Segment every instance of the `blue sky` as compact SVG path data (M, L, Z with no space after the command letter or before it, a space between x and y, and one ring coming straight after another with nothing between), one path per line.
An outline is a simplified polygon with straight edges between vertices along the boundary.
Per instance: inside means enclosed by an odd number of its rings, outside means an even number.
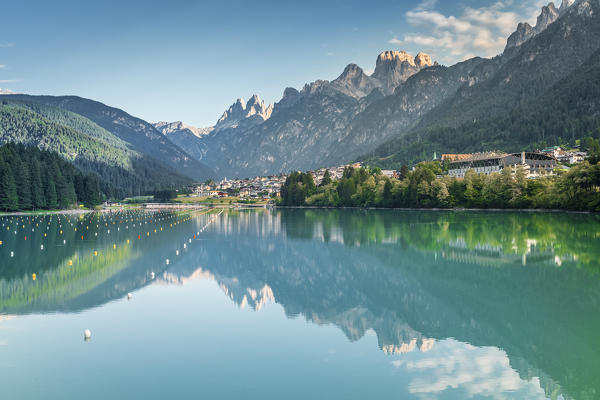
M153 1L85 1L23 1L3 4L0 26L0 87L22 93L62 95L71 94L94 99L119 108L149 121L180 120L200 127L213 125L224 110L238 97L249 98L254 92L270 103L279 101L285 87L301 88L306 82L337 77L348 63L356 63L368 72L372 72L377 54L385 50L426 51L442 64L450 64L472 56L492 56L502 51L506 38L516 27L517 22L525 20L533 23L544 0L491 0L329 1L325 0L283 1Z

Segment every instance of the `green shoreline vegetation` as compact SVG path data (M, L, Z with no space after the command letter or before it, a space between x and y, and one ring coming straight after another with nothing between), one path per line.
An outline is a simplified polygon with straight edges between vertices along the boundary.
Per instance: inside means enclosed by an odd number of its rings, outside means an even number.
M500 173L478 174L470 169L463 179L442 175L444 166L438 161L420 163L410 172L407 167L401 168L399 179L383 176L379 168L356 168L346 167L340 180L332 180L327 172L319 186L315 185L311 173L295 172L289 175L281 190L281 200L279 204L283 206L411 208L531 209L553 209L600 212L600 152L591 153L590 160L574 166L565 172L560 171L555 175L527 180L525 170L505 168Z

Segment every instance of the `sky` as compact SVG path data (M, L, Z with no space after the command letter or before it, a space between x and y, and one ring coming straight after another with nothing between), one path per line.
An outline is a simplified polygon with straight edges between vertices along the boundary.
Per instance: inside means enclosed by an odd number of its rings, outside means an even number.
M348 63L356 63L368 73L373 72L377 55L384 50L404 50L414 55L421 51L428 53L441 64L448 65L475 56L490 57L502 52L507 38L521 20L534 24L544 0L404 0L388 1L325 0L183 1L73 0L33 1L23 0L3 4L0 19L0 88L28 94L76 95L97 100L150 122L180 120L198 127L212 126L226 109L238 98L247 99L256 93L268 103L279 101L286 87L302 88L304 84L319 79L334 80Z

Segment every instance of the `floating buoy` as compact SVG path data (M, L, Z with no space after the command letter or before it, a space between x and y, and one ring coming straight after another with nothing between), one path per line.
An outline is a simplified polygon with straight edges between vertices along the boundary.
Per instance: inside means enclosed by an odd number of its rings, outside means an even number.
M70 266L74 265L73 264L72 260L69 260L68 265Z
M96 251L94 251L94 256L97 256L98 254L98 252Z
M129 301L132 297L132 293L128 293L127 296L127 297Z
M88 329L87 328L84 332L84 339L87 340L91 339L91 331Z
M34 272L32 275L32 280L34 280L35 281L37 276Z
M154 279L155 277L155 273L153 272L151 272L151 279ZM167 260L167 265L168 263L168 258Z
M42 244L40 248L41 248L42 251L44 249L44 245Z
M10 257L14 257L14 252L12 251L11 250Z

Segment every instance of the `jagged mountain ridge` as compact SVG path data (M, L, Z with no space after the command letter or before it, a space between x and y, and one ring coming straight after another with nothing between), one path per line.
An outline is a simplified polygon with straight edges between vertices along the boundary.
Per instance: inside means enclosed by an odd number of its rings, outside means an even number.
M421 53L414 57L405 52L387 51L377 56L375 72L370 76L355 64L348 65L340 76L332 81L318 80L305 85L300 91L287 87L281 100L273 106L266 106L256 94L246 105L241 98L224 112L211 133L200 138L181 135L173 139L175 143L189 150L195 156L215 168L221 176L235 176L271 173L275 171L270 164L281 162L277 167L277 172L297 168L312 167L312 159L321 159L324 163L330 156L331 148L337 146L347 133L347 127L354 117L372 103L382 98L409 77L434 65L430 56ZM269 136L277 135L277 141L288 146L277 146ZM348 155L344 153L336 160L345 161ZM265 167L255 168L253 163L264 163ZM303 137L300 141L294 138L299 134Z

